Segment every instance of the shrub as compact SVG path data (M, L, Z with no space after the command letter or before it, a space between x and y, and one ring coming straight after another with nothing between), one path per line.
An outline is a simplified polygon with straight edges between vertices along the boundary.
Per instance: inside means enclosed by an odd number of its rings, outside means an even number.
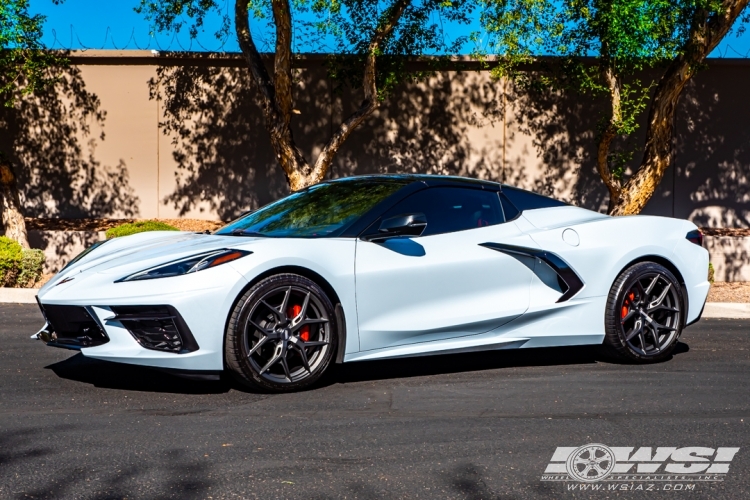
M708 278L707 278L710 283L714 283L714 277L715 271L713 266L712 263L709 262L708 269Z
M140 221L131 223L127 223L117 226L106 231L106 235L107 239L124 236L149 231L179 231L179 229L164 223L150 220Z
M43 251L38 249L23 249L19 243L13 240L4 236L0 238L0 286L5 287L14 287L31 288L38 282L42 275L45 258Z
M23 250L20 244L14 240L0 235L0 286L12 286L16 281L23 256Z
M43 251L38 249L24 249L19 273L15 285L16 287L27 288L32 288L41 279L45 260L45 256Z

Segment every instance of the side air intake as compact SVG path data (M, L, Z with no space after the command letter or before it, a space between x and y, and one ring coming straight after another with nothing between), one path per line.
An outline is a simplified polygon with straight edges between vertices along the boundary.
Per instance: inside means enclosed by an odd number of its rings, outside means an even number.
M556 302L562 302L566 301L575 295L584 287L584 283L571 267L560 257L554 253L539 249L488 242L480 244L481 246L510 255L516 255L535 258L538 258L553 270L557 274L559 283L563 292L561 296Z

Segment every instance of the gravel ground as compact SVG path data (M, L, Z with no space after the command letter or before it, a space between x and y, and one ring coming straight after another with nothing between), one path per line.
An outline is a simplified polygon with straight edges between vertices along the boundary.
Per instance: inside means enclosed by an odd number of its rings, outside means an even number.
M750 302L750 282L714 282L711 287L708 298L708 302L724 302L745 303Z

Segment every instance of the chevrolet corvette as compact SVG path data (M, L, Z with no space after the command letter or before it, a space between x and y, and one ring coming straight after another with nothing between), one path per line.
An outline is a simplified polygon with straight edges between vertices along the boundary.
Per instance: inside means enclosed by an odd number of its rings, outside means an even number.
M251 388L275 392L297 390L313 385L332 363L491 350L562 346L600 345L613 356L635 364L669 359L684 328L699 319L708 293L708 255L697 227L689 221L653 216L612 217L503 184L459 177L414 175L381 175L345 178L317 184L244 215L211 234L183 232L146 232L96 243L74 259L40 290L37 298L46 322L36 337L50 346L79 350L85 357L157 368L186 375L212 377L226 371Z

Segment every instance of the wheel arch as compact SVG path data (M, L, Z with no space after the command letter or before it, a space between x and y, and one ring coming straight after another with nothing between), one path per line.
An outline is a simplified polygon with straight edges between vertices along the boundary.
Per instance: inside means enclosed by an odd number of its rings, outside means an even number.
M674 263L662 256L653 254L651 255L644 255L632 260L621 268L615 276L615 280L628 268L636 264L644 262L653 262L662 265L672 273L677 279L680 285L683 304L683 327L687 316L689 305L689 299L685 282L682 274Z
M331 300L334 306L338 326L336 354L334 359L336 363L342 363L347 339L345 314L339 296L333 287L324 277L308 268L300 266L288 265L290 266L280 266L269 269L257 275L242 288L234 299L229 310L225 323L222 355L224 367L226 370L226 333L231 316L234 309L241 298L247 291L262 280L274 275L283 274L296 274L309 279L321 287Z

